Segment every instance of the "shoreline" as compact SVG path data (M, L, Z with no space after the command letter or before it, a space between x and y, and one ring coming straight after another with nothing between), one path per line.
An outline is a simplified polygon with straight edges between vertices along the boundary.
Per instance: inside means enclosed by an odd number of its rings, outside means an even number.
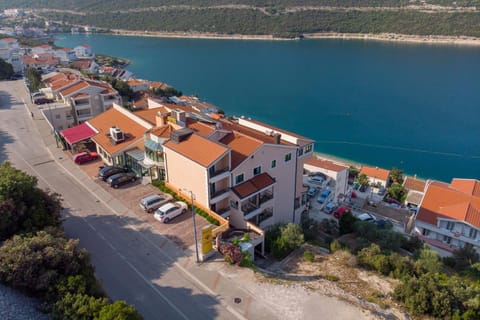
M391 33L370 34L354 33L338 33L334 32L308 33L303 34L302 37L290 38L286 38L276 37L272 35L254 35L232 34L207 33L201 32L166 32L134 31L118 29L114 29L108 34L124 36L138 36L147 37L170 38L210 39L229 40L243 40L284 41L291 41L305 39L331 39L358 40L394 42L421 44L471 46L480 46L480 38L467 36L463 36L417 35L411 35Z

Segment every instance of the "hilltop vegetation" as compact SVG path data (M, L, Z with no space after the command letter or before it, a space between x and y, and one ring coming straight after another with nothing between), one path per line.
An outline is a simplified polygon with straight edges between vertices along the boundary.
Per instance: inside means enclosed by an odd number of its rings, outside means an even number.
M36 16L67 24L93 26L106 29L121 29L133 31L166 32L188 32L230 34L271 35L288 37L297 36L307 33L332 32L345 33L394 33L416 35L480 36L480 0L427 0L423 2L419 0L211 0L174 0L105 1L81 0L63 1L58 0L48 1L5 0L0 8L15 7L33 8Z

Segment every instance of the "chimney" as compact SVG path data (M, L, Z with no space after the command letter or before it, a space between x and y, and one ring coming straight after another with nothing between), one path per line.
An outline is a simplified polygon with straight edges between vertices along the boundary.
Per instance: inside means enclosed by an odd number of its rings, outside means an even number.
M161 115L163 114L159 111L158 111L155 116L156 124L157 127L161 127L165 126L167 121L166 120L166 115Z
M273 136L275 145L276 144L280 144L281 136L282 135L278 133L274 133Z

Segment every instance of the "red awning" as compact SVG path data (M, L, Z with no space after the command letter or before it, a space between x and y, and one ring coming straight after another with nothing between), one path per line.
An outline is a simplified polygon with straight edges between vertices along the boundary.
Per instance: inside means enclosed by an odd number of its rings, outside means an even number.
M80 124L80 125L70 128L61 131L60 134L62 135L69 145L71 145L94 136L97 133L85 123Z

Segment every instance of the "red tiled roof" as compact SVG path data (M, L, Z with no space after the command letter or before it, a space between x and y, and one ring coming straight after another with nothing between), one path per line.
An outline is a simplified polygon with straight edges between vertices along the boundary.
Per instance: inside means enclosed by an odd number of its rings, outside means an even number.
M152 125L156 125L156 116L158 112L165 114L169 112L168 110L162 107L158 108L155 108L142 110L134 111L134 114L141 118L142 119L152 124Z
M157 127L151 130L151 134L155 135L155 136L164 138L168 138L170 137L170 133L174 130L172 126L168 124L166 125L161 127Z
M228 134L219 141L223 144L231 148L231 167L233 171L236 167L240 164L248 157L256 151L262 144L262 142L255 139L239 133L233 132Z
M112 155L129 145L133 142L137 140L143 139L143 134L148 130L146 128L122 113L114 107L106 111L87 121L94 128L99 131L92 139L111 155ZM112 144L108 135L111 127L115 126L124 132L127 137L124 141L118 144Z
M339 172L344 170L348 168L347 167L335 163L331 161L322 159L315 158L309 160L305 162L305 164L332 171Z
M451 185L451 187L458 190L471 195L478 197L480 197L480 181L471 179L453 179Z
M455 181L458 179L453 179L451 185L441 182L435 181L428 184L426 192L417 215L416 219L432 225L437 225L437 218L451 219L460 221L464 221L480 229L480 196L476 194L474 189L466 189L462 190L458 189L458 183L462 184L474 184L478 185L479 181L475 180L469 180L472 182L460 181Z
M0 39L1 40L5 41L6 42L14 42L18 41L17 39L13 38L2 38L4 39Z
M243 199L275 183L275 179L271 177L268 173L265 172L256 176L251 179L240 184L232 188L233 192L241 199Z
M212 132L216 130L210 125L197 121L193 121L189 120L187 124L187 127L204 136L207 136L212 133Z
M64 97L76 92L89 86L87 82L85 81L83 81L61 91L60 94Z
M379 179L384 181L388 181L390 173L390 171L388 170L376 167L362 166L361 171L360 169L360 174L364 174L368 177Z
M418 179L413 177L409 177L407 176L404 181L403 185L405 189L417 191L422 193L425 191L426 181L424 180Z
M184 140L178 143L176 143L171 140L165 143L164 146L201 165L205 167L208 167L223 155L228 152L228 148L225 147L218 143L214 142L195 133L192 133Z

